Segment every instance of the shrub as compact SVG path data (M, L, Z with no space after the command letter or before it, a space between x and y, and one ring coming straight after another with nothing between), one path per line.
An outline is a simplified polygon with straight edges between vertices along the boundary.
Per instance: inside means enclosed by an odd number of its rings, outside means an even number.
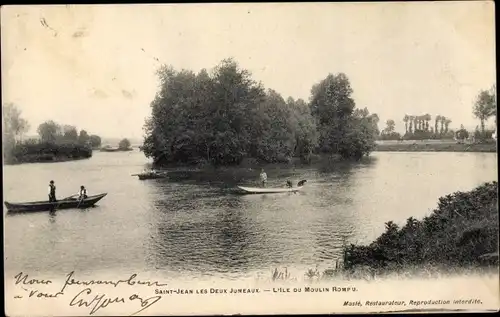
M394 267L402 267L406 265L435 264L460 267L486 264L484 255L496 253L497 255L488 257L491 263L498 263L498 216L497 182L484 184L469 192L457 192L440 198L437 207L431 215L420 221L410 217L402 228L391 222L386 223L386 231L368 246L362 246L352 245L345 247L344 268L351 269L360 265L366 265L373 268Z

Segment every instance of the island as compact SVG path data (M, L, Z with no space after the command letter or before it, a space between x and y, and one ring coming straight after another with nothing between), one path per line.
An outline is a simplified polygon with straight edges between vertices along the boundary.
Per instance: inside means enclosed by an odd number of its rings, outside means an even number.
M75 126L59 124L51 120L44 122L37 127L38 137L24 138L25 134L30 130L30 124L21 116L21 112L16 105L6 102L3 106L3 122L4 126L3 143L3 154L5 164L35 163L40 162L59 162L71 160L86 159L92 157L92 150L100 145L100 137L96 135L89 135L86 130L80 130L79 132Z
M242 162L254 161L256 165L275 163L286 164L298 159L305 163L309 163L318 157L327 157L350 161L358 161L376 151L429 151L496 152L496 132L486 128L485 122L496 115L496 87L480 92L472 108L473 115L480 120L481 128L477 127L474 133L467 131L462 125L456 131L451 128L452 120L449 116L438 115L433 118L430 114L404 116L405 131L403 135L395 131L395 120L388 119L383 130L379 130L379 116L375 113L370 113L367 107L358 107L353 97L354 90L347 75L343 73L330 73L311 87L311 92L308 101L291 97L285 98L273 89L265 89L262 84L255 81L249 71L240 67L233 58L223 60L210 71L203 69L196 73L189 70L177 70L167 65L161 66L158 72L160 88L151 104L151 114L146 120L144 128L146 133L141 150L145 156L152 159L155 167L168 167L189 166L206 167L241 166Z
M120 152L133 151L133 148L131 147L131 143L126 137L119 142L118 147L114 148L109 145L107 145L101 148L100 151L103 152Z

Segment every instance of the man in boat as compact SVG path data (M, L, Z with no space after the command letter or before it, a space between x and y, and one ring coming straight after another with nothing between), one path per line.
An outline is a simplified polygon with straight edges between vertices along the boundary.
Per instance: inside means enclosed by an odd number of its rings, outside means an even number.
M262 167L260 175L260 179L262 187L265 187L267 182L267 175L263 168Z
M87 197L87 192L86 188L82 185L80 188L79 195L79 200L82 200L87 198L88 196Z
M53 180L51 180L49 184L48 190L49 202L56 202L56 187Z

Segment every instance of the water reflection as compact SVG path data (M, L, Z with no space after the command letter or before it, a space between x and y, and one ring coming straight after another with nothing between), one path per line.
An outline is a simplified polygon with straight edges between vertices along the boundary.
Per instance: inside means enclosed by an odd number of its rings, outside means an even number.
M314 265L320 262L332 263L341 256L341 248L344 240L356 234L357 215L349 211L354 201L351 197L356 189L354 178L364 173L375 161L369 160L355 165L346 163L330 164L293 170L267 167L268 175L277 183L289 178L309 180L304 190L297 193L250 195L240 195L230 194L212 183L208 185L197 185L191 180L173 180L150 183L162 189L157 191L160 195L154 201L156 218L152 223L148 257L148 262L157 269L171 271L190 271L197 274L230 273L244 274L249 271L263 269L267 270L280 265ZM205 180L209 179L209 175L206 171L203 176ZM232 171L233 179L243 177L234 177L237 173ZM213 179L221 179L220 174Z
M129 175L144 168L144 156L139 153L97 153L90 160L57 164L5 166L4 196L13 201L31 201L44 198L46 180L58 175L61 191L88 183L93 192L109 192L96 208L84 210L59 210L55 214L33 213L5 217L5 235L6 271L33 270L60 272L74 270L91 272L97 270L160 270L167 275L185 274L189 277L204 275L231 274L236 277L263 272L267 274L276 267L309 268L319 265L331 266L341 255L341 243L369 242L384 230L384 222L391 220L403 224L409 216L420 218L436 205L438 196L459 190L467 190L484 181L496 180L496 155L472 153L457 155L450 153L374 153L373 157L354 164L336 162L291 168L270 165L265 167L271 186L283 186L288 178L295 184L302 179L308 180L304 190L296 194L248 195L233 195L235 184L257 184L260 170L229 168L206 172L193 178L140 181Z
M55 210L51 210L50 212L49 210L49 222L51 223L55 223L56 219L56 212Z

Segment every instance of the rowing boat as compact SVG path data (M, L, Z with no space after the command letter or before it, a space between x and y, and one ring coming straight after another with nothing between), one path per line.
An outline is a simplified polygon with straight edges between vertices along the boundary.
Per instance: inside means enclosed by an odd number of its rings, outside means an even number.
M7 208L8 212L25 212L48 211L58 209L85 208L91 207L108 194L106 193L90 196L86 198L81 201L75 198L66 198L56 202L39 201L37 202L15 203L10 203L5 201L4 203Z
M166 178L167 178L167 173L158 173L146 172L148 173L134 174L131 176L138 176L139 180L155 179Z
M259 194L276 193L297 192L301 190L304 186L301 186L289 188L266 188L252 187L236 186L245 193L250 194Z

